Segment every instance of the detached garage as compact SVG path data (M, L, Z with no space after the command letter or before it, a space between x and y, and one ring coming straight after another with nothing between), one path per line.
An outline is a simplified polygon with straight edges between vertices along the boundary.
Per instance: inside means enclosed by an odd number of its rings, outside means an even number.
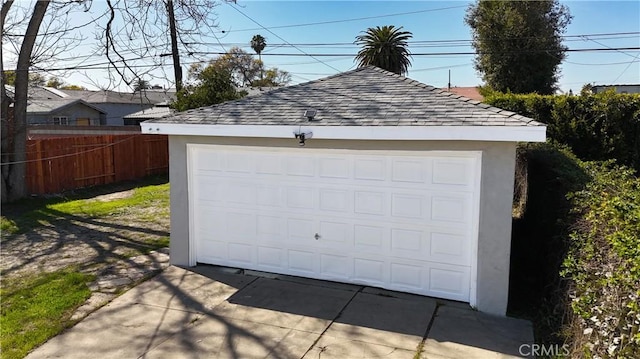
M207 263L372 286L466 302L484 312L505 315L508 297L511 217L516 141L545 141L545 126L530 119L467 99L373 67L368 67L206 108L192 110L142 124L143 133L169 134L171 195L171 263L186 266Z

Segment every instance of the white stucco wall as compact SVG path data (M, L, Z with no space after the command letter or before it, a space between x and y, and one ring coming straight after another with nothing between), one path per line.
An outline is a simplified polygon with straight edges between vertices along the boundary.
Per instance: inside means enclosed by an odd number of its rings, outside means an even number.
M512 202L513 192L516 142L442 141L367 141L321 140L307 140L306 148L315 148L379 150L403 150L426 151L439 150L482 151L482 165L477 270L477 309L483 312L505 316L508 300ZM189 219L187 161L186 143L257 146L290 147L298 150L298 142L294 139L243 138L190 136L175 136L169 136L171 199L171 264L187 266L189 262Z

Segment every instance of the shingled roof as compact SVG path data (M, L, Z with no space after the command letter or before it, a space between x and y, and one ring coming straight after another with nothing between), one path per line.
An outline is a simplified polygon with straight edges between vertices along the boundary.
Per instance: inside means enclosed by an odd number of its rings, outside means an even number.
M147 122L156 123L231 125L300 125L329 126L544 126L534 120L429 86L419 82L372 66L368 66L314 81L282 88L261 94L212 106L190 110ZM310 123L303 113L309 109L318 111L315 117Z

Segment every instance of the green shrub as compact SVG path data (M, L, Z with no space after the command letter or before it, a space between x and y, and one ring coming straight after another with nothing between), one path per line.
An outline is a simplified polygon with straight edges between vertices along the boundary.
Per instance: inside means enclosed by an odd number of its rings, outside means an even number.
M598 94L582 96L545 96L533 94L526 95L516 94L489 93L484 102L497 107L509 110L547 124L547 134L549 138L556 142L568 145L575 154L582 160L604 160L615 159L619 163L640 170L640 94L617 94L610 91Z
M576 315L574 324L573 339L577 352L586 357L636 358L640 351L640 181L630 169L605 163L587 163L583 166L592 179L583 190L574 193L571 197L574 209L579 216L573 227L571 235L572 247L565 261L565 275L571 279L573 286L571 293L573 311Z

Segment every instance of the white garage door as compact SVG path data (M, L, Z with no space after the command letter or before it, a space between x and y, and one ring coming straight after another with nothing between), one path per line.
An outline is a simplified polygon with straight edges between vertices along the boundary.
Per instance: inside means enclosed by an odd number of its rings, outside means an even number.
M475 271L480 174L480 154L476 152L436 152L328 150L301 148L287 149L234 146L188 145L189 167L192 262L207 263L367 285L473 303L472 293Z

